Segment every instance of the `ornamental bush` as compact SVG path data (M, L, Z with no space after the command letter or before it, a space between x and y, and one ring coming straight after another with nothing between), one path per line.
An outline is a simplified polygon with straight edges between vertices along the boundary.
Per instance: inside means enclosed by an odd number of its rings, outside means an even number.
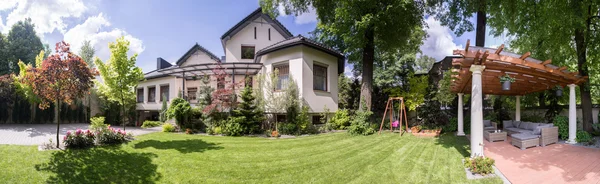
M167 111L167 115L166 113L168 119L174 118L176 120L176 124L181 128L186 128L189 121L189 119L192 113L192 109L190 103L185 100L182 98L176 98L174 99L173 99L170 106Z
M464 163L465 167L469 169L472 173L478 174L485 175L493 173L493 166L495 161L493 159L485 157L478 157L472 158L466 157Z
M346 129L350 124L350 118L349 113L347 109L343 109L336 111L336 112L330 120L331 124L332 122L333 129L340 130Z
M150 121L146 120L148 121L144 121L143 125L140 127L144 128L148 128L160 126L163 123L159 121Z
M108 126L104 123L105 121L105 117L101 116L97 116L99 117L94 117L90 118L91 123L90 126L89 126L92 131L98 131L107 127Z
M566 116L555 116L554 120L553 121L554 126L558 127L559 138L563 140L567 140L568 138L568 117Z
M352 118L350 126L348 128L348 133L352 134L353 135L369 135L374 133L376 131L370 125L370 118L373 113L373 112L366 108L365 109L366 105L364 101L363 102L363 109L356 112L353 118Z
M243 134L244 132L244 128L242 125L246 120L247 119L243 116L239 117L229 117L225 124L223 131L223 135L224 134L228 136L239 136Z
M95 136L90 130L82 131L80 128L73 133L70 131L67 132L66 137L65 135L63 141L64 143L66 148L73 149L73 148L77 149L84 148L92 147L94 144L94 140Z
M591 142L593 139L592 135L586 131L580 130L576 132L576 140L577 142L586 144Z
M101 145L121 144L130 140L133 138L132 134L128 134L120 129L115 129L109 126L97 132L96 133L96 142Z
M162 129L163 127L162 132L173 132L175 131L175 127L171 124L169 123L165 123L162 127Z

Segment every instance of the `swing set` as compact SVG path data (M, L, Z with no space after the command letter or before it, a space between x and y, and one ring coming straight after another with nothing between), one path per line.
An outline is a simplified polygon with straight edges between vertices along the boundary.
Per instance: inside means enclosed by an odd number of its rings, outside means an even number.
M406 109L403 97L390 97L387 102L385 110L383 115L382 120L380 127L379 134L381 134L385 120L386 115L389 110L390 128L390 132L394 132L393 131L394 128L398 128L401 136L403 135L402 124L404 121L406 128L403 132L408 132L408 122L406 114ZM394 101L399 101L400 105L399 104L398 110L396 114L394 114Z

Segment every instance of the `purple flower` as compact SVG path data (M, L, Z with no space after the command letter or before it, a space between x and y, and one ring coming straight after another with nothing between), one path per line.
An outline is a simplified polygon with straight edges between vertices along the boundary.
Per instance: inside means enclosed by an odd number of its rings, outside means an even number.
M71 131L67 131L66 136L67 136L71 135Z
M77 129L76 134L78 137L82 132L82 130L81 129Z

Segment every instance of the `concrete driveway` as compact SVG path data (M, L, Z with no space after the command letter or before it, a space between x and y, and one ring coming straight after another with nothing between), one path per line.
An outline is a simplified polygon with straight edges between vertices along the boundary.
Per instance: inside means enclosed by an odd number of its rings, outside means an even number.
M54 142L56 142L56 124L0 124L0 144L25 145L39 145L46 142L49 142L49 138ZM67 131L74 131L78 129L84 130L88 129L89 124L61 124L60 129L60 140L65 135ZM126 132L131 132L135 136L149 133L161 131L161 127L156 127L148 129L143 129L139 127L126 127ZM121 127L114 127L117 128L123 128Z

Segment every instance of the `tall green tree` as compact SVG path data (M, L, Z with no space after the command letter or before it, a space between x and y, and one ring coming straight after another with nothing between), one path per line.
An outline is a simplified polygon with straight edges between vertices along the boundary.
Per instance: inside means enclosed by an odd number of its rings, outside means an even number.
M84 39L83 44L78 53L80 57L84 60L90 69L94 68L95 67L94 63L93 58L95 54L95 49L91 44L90 40L85 40ZM86 118L86 119L90 119L91 115L91 107L90 109L92 98L92 93L86 95L86 100L87 102L85 103L86 109L85 113L87 117Z
M45 50L44 46L39 38L36 34L35 27L30 18L28 18L23 21L20 21L13 25L7 36L8 46L8 54L10 70L11 73L18 73L19 71L18 64L17 66L18 61L22 61L26 64L30 64L34 63L37 55L40 51Z
M264 120L264 114L261 109L257 107L255 95L253 94L253 90L250 86L246 86L242 92L241 95L242 102L238 104L237 108L233 112L233 116L240 117L245 117L246 121L241 125L244 126L245 133L249 134L253 133L257 133L260 129L260 125Z
M415 71L415 73L428 73L431 68L436 61L435 58L426 55L422 55L422 56L416 59L415 64L413 67Z
M9 67L10 65L9 61L8 46L8 41L6 37L6 36L1 33L0 34L0 76L3 75L10 73L11 73L11 71Z
M426 34L423 30L424 24L423 18L424 12L424 2L420 0L411 1L397 0L378 0L368 1L346 0L335 1L325 0L261 0L260 3L264 11L274 16L278 16L278 6L283 5L286 13L298 15L309 11L312 6L316 10L319 22L317 26L321 33L320 36L329 38L336 43L343 43L343 46L339 46L348 56L349 62L360 66L362 73L361 97L365 101L364 105L370 110L373 87L373 79L374 63L376 52L391 53L416 53Z
M88 40L84 40L83 43L82 47L80 48L79 55L87 64L89 68L94 68L95 65L93 59L96 50L95 49L91 44L92 43Z
M441 22L441 25L447 26L455 32L459 36L466 32L474 31L474 26L470 19L476 13L476 33L475 46L485 47L485 41L488 10L492 11L495 10L492 4L493 0L428 0L427 3L428 6L427 13L435 16L435 18Z
M600 62L594 62L600 58L600 30L597 26L600 22L600 2L587 0L574 0L572 1L492 1L495 10L489 12L488 22L493 34L498 35L506 32L515 39L510 42L511 47L521 51L531 51L532 57L543 59L552 59L553 64L561 66L568 66L572 69L576 69L581 76L589 76L589 80L579 86L581 101L584 128L587 132L592 130L592 99L590 82L594 83L600 81Z
M139 82L144 79L143 70L135 65L137 56L137 53L130 57L128 57L127 53L129 49L130 42L123 37L122 37L113 42L109 43L109 48L112 54L106 64L96 57L95 64L97 67L104 82L95 81L100 93L104 95L109 100L118 103L121 107L121 117L123 120L123 129L125 129L126 121L126 114L125 109L134 101L136 96L135 89Z

